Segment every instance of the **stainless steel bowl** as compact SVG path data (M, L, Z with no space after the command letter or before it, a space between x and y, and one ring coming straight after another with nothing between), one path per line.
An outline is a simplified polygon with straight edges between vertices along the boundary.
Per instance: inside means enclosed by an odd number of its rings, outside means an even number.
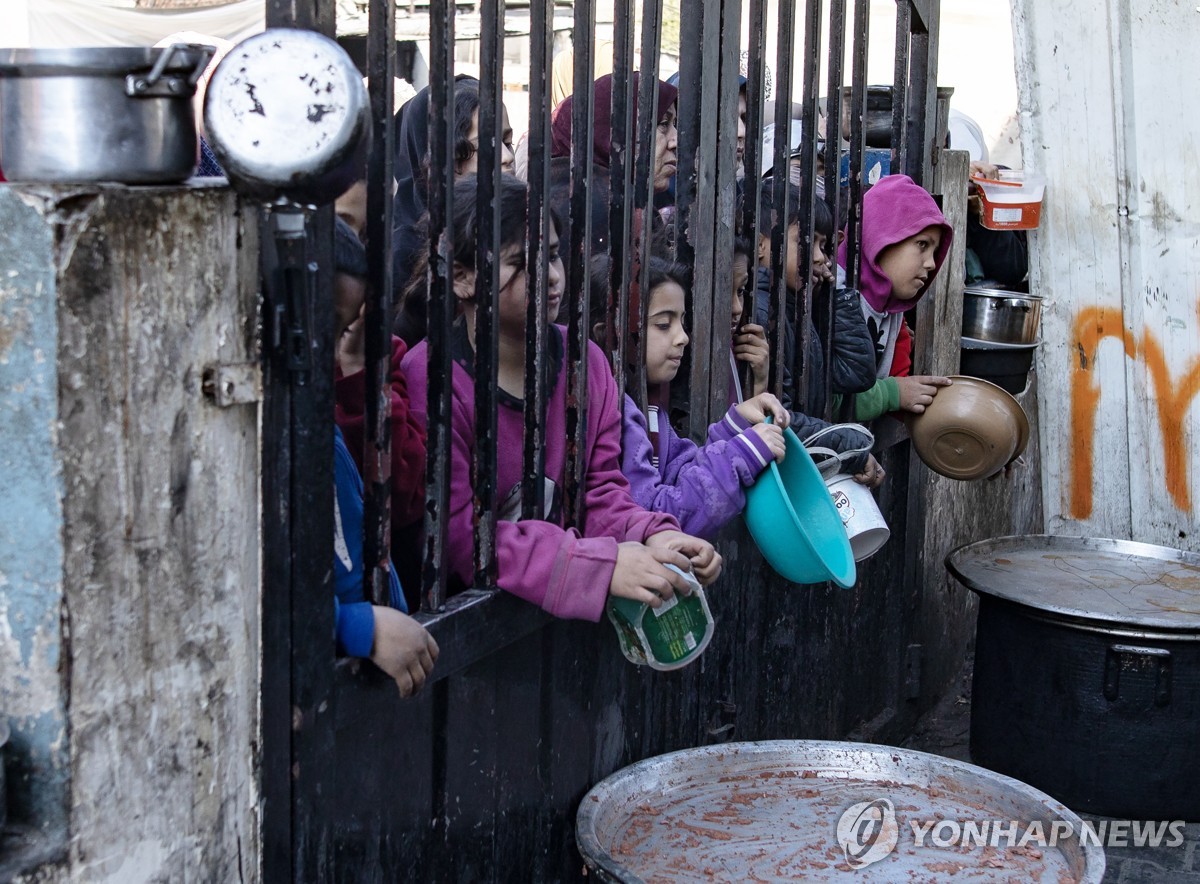
M1037 342L1042 301L1041 296L1003 290L977 287L967 287L964 292L962 336L993 343L1030 344Z
M212 54L212 47L177 43L165 48L0 49L0 165L9 181L152 184L179 182L193 175L198 161L198 141L192 102L196 84Z

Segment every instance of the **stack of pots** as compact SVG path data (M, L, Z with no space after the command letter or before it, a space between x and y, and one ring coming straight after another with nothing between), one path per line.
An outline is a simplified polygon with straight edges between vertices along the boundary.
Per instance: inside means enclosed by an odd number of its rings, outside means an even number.
M1024 391L1038 341L1042 296L1000 289L971 286L964 290L960 374L986 379L1015 395Z

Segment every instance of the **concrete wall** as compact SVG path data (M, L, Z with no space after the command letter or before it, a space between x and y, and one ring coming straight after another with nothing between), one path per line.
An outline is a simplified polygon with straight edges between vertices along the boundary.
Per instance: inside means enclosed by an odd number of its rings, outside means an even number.
M254 403L221 408L201 392L206 365L255 362L257 240L255 216L242 216L229 190L118 188L32 190L0 187L0 266L11 268L0 287L0 386L5 410L0 511L0 710L17 732L9 768L19 773L13 820L41 837L40 850L55 849L60 861L33 874L35 879L121 882L256 879L258 874L257 775L259 653L258 414ZM6 856L0 871L15 872L17 859Z
M1193 78L1195 46L1200 45L1200 15L1194 5L1158 0L1074 0L1058 3L1017 0L1013 5L1023 145L1028 167L1045 173L1049 180L1040 230L1032 237L1031 278L1033 289L1047 297L1039 359L1044 499L1051 533L1112 536L1200 550L1194 527L1200 480L1200 411L1193 406L1200 389L1200 301L1200 171L1194 161L1198 146L1195 124L1200 105Z

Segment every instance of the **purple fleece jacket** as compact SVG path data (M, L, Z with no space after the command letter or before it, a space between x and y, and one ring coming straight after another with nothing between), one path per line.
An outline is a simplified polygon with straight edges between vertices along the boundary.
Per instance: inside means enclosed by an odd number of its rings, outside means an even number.
M649 512L634 503L620 467L620 416L618 392L609 365L599 347L589 344L585 498L583 533L562 527L560 491L566 471L566 371L560 371L547 402L545 467L549 520L497 521L498 586L558 617L598 621L603 613L620 541L642 541L656 533L680 528L671 516ZM475 441L474 381L464 364L456 359L452 370L451 467L448 566L463 586L473 580L473 537L470 471ZM502 517L520 511L518 495L522 477L523 412L518 404L502 398L498 413L497 487ZM427 345L423 341L409 351L401 365L408 380L412 411L424 424L427 414ZM565 328L554 326L565 341Z
M742 512L745 505L745 487L749 487L773 459L770 449L758 435L748 432L750 425L732 406L723 419L710 426L704 447L676 435L667 420L660 418L658 440L659 467L654 467L647 418L627 395L623 422L622 471L629 482L634 501L649 510L668 513L676 518L686 533L710 539L723 525Z

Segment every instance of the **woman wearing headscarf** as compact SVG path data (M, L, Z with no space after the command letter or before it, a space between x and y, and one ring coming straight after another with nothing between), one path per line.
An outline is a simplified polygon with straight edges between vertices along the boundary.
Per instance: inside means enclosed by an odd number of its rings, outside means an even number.
M608 249L608 215L610 192L610 169L612 154L612 113L613 75L599 77L594 84L592 159L593 175L591 194L593 250L598 253ZM658 80L658 124L655 130L654 152L651 163L655 194L666 192L677 166L676 87ZM564 217L568 216L571 158L573 96L568 96L555 110L552 123L551 164L551 200ZM636 138L638 113L637 98L640 74L636 72L631 77L630 95L632 106L630 140Z

